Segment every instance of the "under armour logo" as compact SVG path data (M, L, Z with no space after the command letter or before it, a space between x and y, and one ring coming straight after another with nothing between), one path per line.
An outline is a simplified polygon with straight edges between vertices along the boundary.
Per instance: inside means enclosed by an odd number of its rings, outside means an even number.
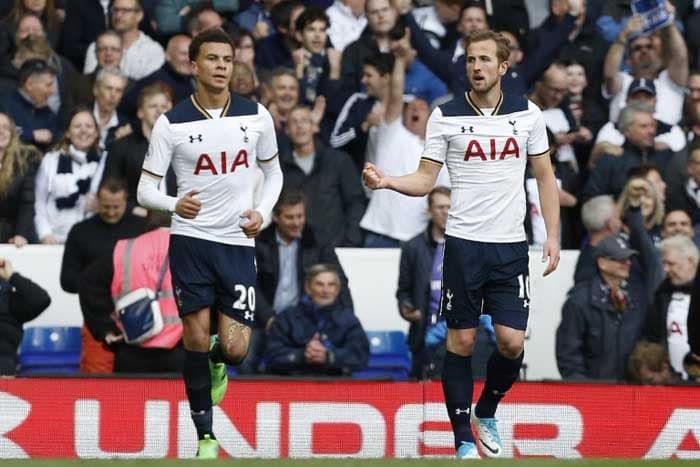
M472 133L474 132L474 127L472 126L467 127L463 126L461 128L461 132L466 134L467 128L471 134Z
M446 310L451 311L452 309L452 305L451 301L453 297L453 293L448 289L445 295L446 295L447 300L446 307L445 305Z
M191 135L189 137L190 143L194 143L195 141L202 142L203 140L203 138L201 134L199 134L195 136Z
M458 408L454 410L456 415L467 414L467 416L470 412L470 410L469 408L463 409Z
M523 306L524 308L528 308L529 306L529 302L526 298L523 302Z
M518 133L518 131L515 126L517 122L518 121L513 120L509 120L508 123L513 127L512 129L513 135L517 135Z
M244 319L252 321L254 320L254 313L250 311L246 311L244 314Z
M243 140L246 144L249 140L246 132L247 130L247 126L240 125L240 129L244 134L244 138Z

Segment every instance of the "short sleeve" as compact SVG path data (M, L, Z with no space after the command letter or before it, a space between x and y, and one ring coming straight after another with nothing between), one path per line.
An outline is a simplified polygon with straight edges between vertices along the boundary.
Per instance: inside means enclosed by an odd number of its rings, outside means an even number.
M446 160L447 146L447 139L442 122L443 118L441 109L437 106L431 114L427 123L425 147L421 158L440 164L444 164Z
M149 147L142 168L145 171L159 177L164 177L171 162L173 147L169 121L164 113L157 120L152 131Z
M527 140L527 151L528 157L536 157L544 155L549 151L549 144L546 129L546 124L542 113L540 109L533 105L534 111L535 112L533 125Z
M264 162L273 158L278 154L278 151L276 135L274 124L272 117L268 110L260 104L258 106L260 117L261 133L256 146L256 155L257 159Z

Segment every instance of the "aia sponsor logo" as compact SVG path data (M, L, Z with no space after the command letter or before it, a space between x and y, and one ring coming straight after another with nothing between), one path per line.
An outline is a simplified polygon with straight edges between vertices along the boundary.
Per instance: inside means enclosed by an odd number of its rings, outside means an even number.
M504 160L510 157L520 158L520 149L517 141L514 137L509 137L502 146L498 147L496 139L492 138L488 140L489 144L488 148L483 147L479 141L480 140L473 139L468 142L466 151L465 152L464 160L468 162L471 159L475 158L484 161L489 161ZM484 151L486 148L489 152Z
M229 157L226 151L221 151L218 158L205 153L201 154L197 160L193 174L198 175L204 172L208 172L212 175L226 174L235 172L238 167L243 166L247 169L249 166L247 150L243 149L237 153L235 157L229 158Z

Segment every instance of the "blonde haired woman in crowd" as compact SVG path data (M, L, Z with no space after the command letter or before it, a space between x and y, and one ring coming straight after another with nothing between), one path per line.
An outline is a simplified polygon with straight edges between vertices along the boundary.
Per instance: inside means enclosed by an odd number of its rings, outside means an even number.
M33 221L34 213L34 181L37 169L41 159L41 154L36 148L21 143L15 124L8 115L0 112L0 243L14 243L19 248L35 238Z

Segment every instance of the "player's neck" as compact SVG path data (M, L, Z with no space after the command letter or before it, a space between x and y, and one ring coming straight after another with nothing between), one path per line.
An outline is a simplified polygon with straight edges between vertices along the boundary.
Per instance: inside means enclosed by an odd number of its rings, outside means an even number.
M199 86L199 89L195 92L195 96L199 104L206 109L220 109L225 107L230 97L228 90L223 90L219 92L210 92L203 87L205 86Z
M485 108L492 109L496 107L500 98L501 94L500 86L493 86L489 91L482 93L477 92L473 89L468 91L470 99L474 104L480 108Z

